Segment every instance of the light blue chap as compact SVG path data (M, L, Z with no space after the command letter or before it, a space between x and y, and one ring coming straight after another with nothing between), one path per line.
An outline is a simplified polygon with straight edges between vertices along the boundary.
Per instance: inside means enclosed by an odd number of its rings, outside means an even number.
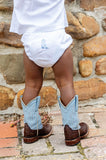
M26 105L24 103L22 99L22 96L20 96L21 104L23 109L24 115L24 123L27 123L29 127L33 130L42 129L43 127L41 120L41 118L38 112L38 108L40 103L40 96L39 96L32 100Z
M72 130L76 130L80 129L79 123L78 112L78 95L75 95L75 96L69 103L66 107L63 105L60 99L60 97L58 97L58 100L60 108L62 115L62 119L64 127L65 125L69 125L69 126Z

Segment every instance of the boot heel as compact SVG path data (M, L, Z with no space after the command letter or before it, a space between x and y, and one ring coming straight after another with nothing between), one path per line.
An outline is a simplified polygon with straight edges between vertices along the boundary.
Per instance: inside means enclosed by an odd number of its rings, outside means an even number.
M80 137L76 138L78 139L70 140L65 140L65 144L68 146L72 146L77 145L80 141Z
M27 144L35 142L40 138L38 137L34 137L28 138L24 137L23 139L24 143L28 143Z

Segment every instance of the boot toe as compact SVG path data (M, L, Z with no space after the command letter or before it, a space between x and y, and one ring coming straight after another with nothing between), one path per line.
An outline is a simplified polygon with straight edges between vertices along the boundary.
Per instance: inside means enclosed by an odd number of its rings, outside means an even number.
M87 137L87 136L89 132L89 127L86 123L82 122L79 124L81 128L80 129L80 137L81 139Z
M52 133L52 126L50 124L46 124L46 126L45 124L41 130L39 130L38 135L40 138L45 138L49 137Z

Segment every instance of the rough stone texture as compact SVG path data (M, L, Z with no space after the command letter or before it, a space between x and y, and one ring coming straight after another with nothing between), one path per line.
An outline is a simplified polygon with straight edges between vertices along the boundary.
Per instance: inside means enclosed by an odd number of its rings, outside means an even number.
M87 42L83 45L83 55L86 57L91 57L103 55L106 55L106 36L104 35L105 36L97 37L96 37L91 40Z
M76 13L72 14L71 12L67 12L67 16L69 25L70 26L66 28L66 32L72 35L73 38L78 39L84 39L89 38L95 35L99 32L99 26L95 19L92 17L86 15L82 13Z
M103 147L99 146L96 146L98 147L91 147L84 150L85 156L86 154L87 159L92 160L105 160L106 158L106 146L101 146Z
M91 60L81 60L79 63L79 70L82 77L87 77L91 75L93 70L93 65Z
M100 127L100 128L105 129L105 134L106 132L106 112L102 112L98 113L95 113L95 118L97 122Z
M0 55L7 55L14 54L12 55L16 54L14 55L18 54L21 55L19 54L23 54L24 49L22 48L18 48L6 45L2 44L0 44Z
M90 126L90 130L91 128L94 129L95 129L95 124L93 123L91 118L89 114L87 113L81 113L80 115L79 113L79 118L80 122L85 122L89 125L87 126Z
M74 0L65 0L65 4L68 4L69 6L70 3L76 1Z
M11 156L9 159L9 157L7 158L6 159L4 155L4 158L0 159L2 160L18 160L22 160L22 158L20 158L20 153L19 156L17 156L17 159L16 158L16 157L12 157L13 158L11 159ZM6 150L9 151L9 148ZM4 151L4 150L3 149L3 151Z
M74 83L75 90L77 95L78 93L79 99L80 100L86 100L92 98L94 99L97 98L104 96L102 95L106 93L106 83L105 83L101 80L97 78L93 78L86 81L82 81L84 80L75 82Z
M59 134L63 134L64 136L64 126L63 126L61 121L61 124L57 124L53 125L55 122L54 123L54 118L53 121L52 119L53 123L49 123L52 125L53 132L53 135ZM60 116L59 118L61 119ZM56 116L56 118L57 118L57 117Z
M23 153L26 155L34 155L47 154L49 150L48 149L46 144L45 139L41 139L35 143L31 143L30 145L23 143L25 142L22 143ZM42 150L41 148L42 145Z
M23 62L23 55L21 54L10 54L6 55L0 55L0 72L2 72L5 79L8 84L14 84L12 83L16 84L19 83L23 83L25 79L24 67Z
M96 63L96 68L95 68L97 76L98 75L106 75L106 58L103 58L99 59Z
M22 96L24 92L24 89L20 90L17 94L17 104L20 109L22 109L20 98L21 94Z
M100 112L104 111L105 113L106 109L105 104L106 101L104 97L105 97L105 96L101 98L99 98L99 102L98 104L98 99L93 99L93 102L97 101L96 102L95 104L93 103L91 106L89 102L92 101L92 99L91 99L87 101L85 102L87 103L83 103L82 101L82 106L80 101L79 108L79 112L83 113L84 112L88 112L86 113L93 112Z
M61 112L60 114L54 115L52 115L50 114L52 120L51 124L52 126L57 125L58 125L58 128L56 128L56 133L58 130L58 134L60 130L62 134L63 128L62 126L63 122L62 124L62 119ZM62 128L62 129L61 130L61 128ZM54 130L55 132L55 129Z
M81 145L83 148L88 147L98 146L97 145L97 144L102 145L106 145L106 136L103 136L99 137L95 137L87 139L85 139L81 140Z
M106 19L105 17L102 21L102 26L105 32L106 30Z
M106 1L104 0L80 0L80 5L83 9L88 10L93 10L95 8L102 6L106 6Z
M51 145L52 145L54 149L54 153L59 153L72 152L77 152L78 151L77 146L69 147L68 148L65 144L64 138L64 134L63 134L56 132L58 133L54 135L49 137L49 141L50 139Z
M15 96L15 92L10 88L4 87L5 86L0 86L0 110L2 110L7 109L7 108L12 106L14 101Z
M10 24L11 23L11 12L6 11L4 12L4 11L0 11L0 26L1 24ZM0 33L2 30L0 29ZM2 28L0 27L0 28ZM4 25L3 25L4 26Z
M5 11L9 10L12 10L13 8L13 1L9 0L1 0L0 3L0 10L4 10L2 11L7 10Z
M90 159L96 160L96 159L100 160L104 160L106 157L106 151L105 153L106 149L106 136L100 136L91 138L84 140L86 139L81 140L81 146L84 148L88 148L84 150L84 152L87 158Z
M10 31L9 33L10 25L4 22L0 22L0 43L5 44L6 44L16 47L23 47L22 42L20 40L21 36L18 35L14 33L10 33Z
M16 138L11 138L7 139L0 139L0 148L13 147L15 147L18 143L18 139Z
M43 78L46 80L54 80L55 79L54 75L53 70L50 66L49 68L45 68L43 74Z
M56 89L55 89L50 86L46 87L42 87L42 88L39 95L41 96L41 100L40 107L49 106L51 106L57 103L57 93Z
M88 137L90 137L91 139L91 137L104 136L105 135L106 137L106 127L105 129L103 128L90 128Z
M53 105L57 103L57 91L53 88L49 86L47 87L42 87L42 88L39 95L41 96L40 107L52 106ZM22 109L21 103L20 100L20 96L23 94L24 90L25 89L21 90L20 90L17 95L17 103L19 108Z
M39 160L84 160L82 155L81 155L78 153L72 153L74 154L69 153L71 154L59 155L54 155L42 156L38 156L34 157L26 158L26 160L36 160L34 159Z
M20 154L20 152L15 148L1 148L0 151L0 156L3 157L9 157L12 156L10 157L14 156L18 157ZM5 158L1 159L3 160Z

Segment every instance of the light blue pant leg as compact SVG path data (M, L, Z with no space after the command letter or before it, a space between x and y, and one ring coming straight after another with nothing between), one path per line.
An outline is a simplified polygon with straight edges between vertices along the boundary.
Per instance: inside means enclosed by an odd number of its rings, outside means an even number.
M78 112L78 95L76 95L69 103L67 106L64 106L61 101L59 96L58 99L58 100L60 108L62 115L62 119L64 127L65 125L69 125L69 126L72 130L76 130L80 129L79 123Z
M32 100L26 105L24 103L22 99L22 96L20 96L21 104L23 109L24 115L24 123L27 123L29 127L33 130L42 129L43 127L41 120L41 118L39 114L38 109L40 102L40 96L39 96Z

